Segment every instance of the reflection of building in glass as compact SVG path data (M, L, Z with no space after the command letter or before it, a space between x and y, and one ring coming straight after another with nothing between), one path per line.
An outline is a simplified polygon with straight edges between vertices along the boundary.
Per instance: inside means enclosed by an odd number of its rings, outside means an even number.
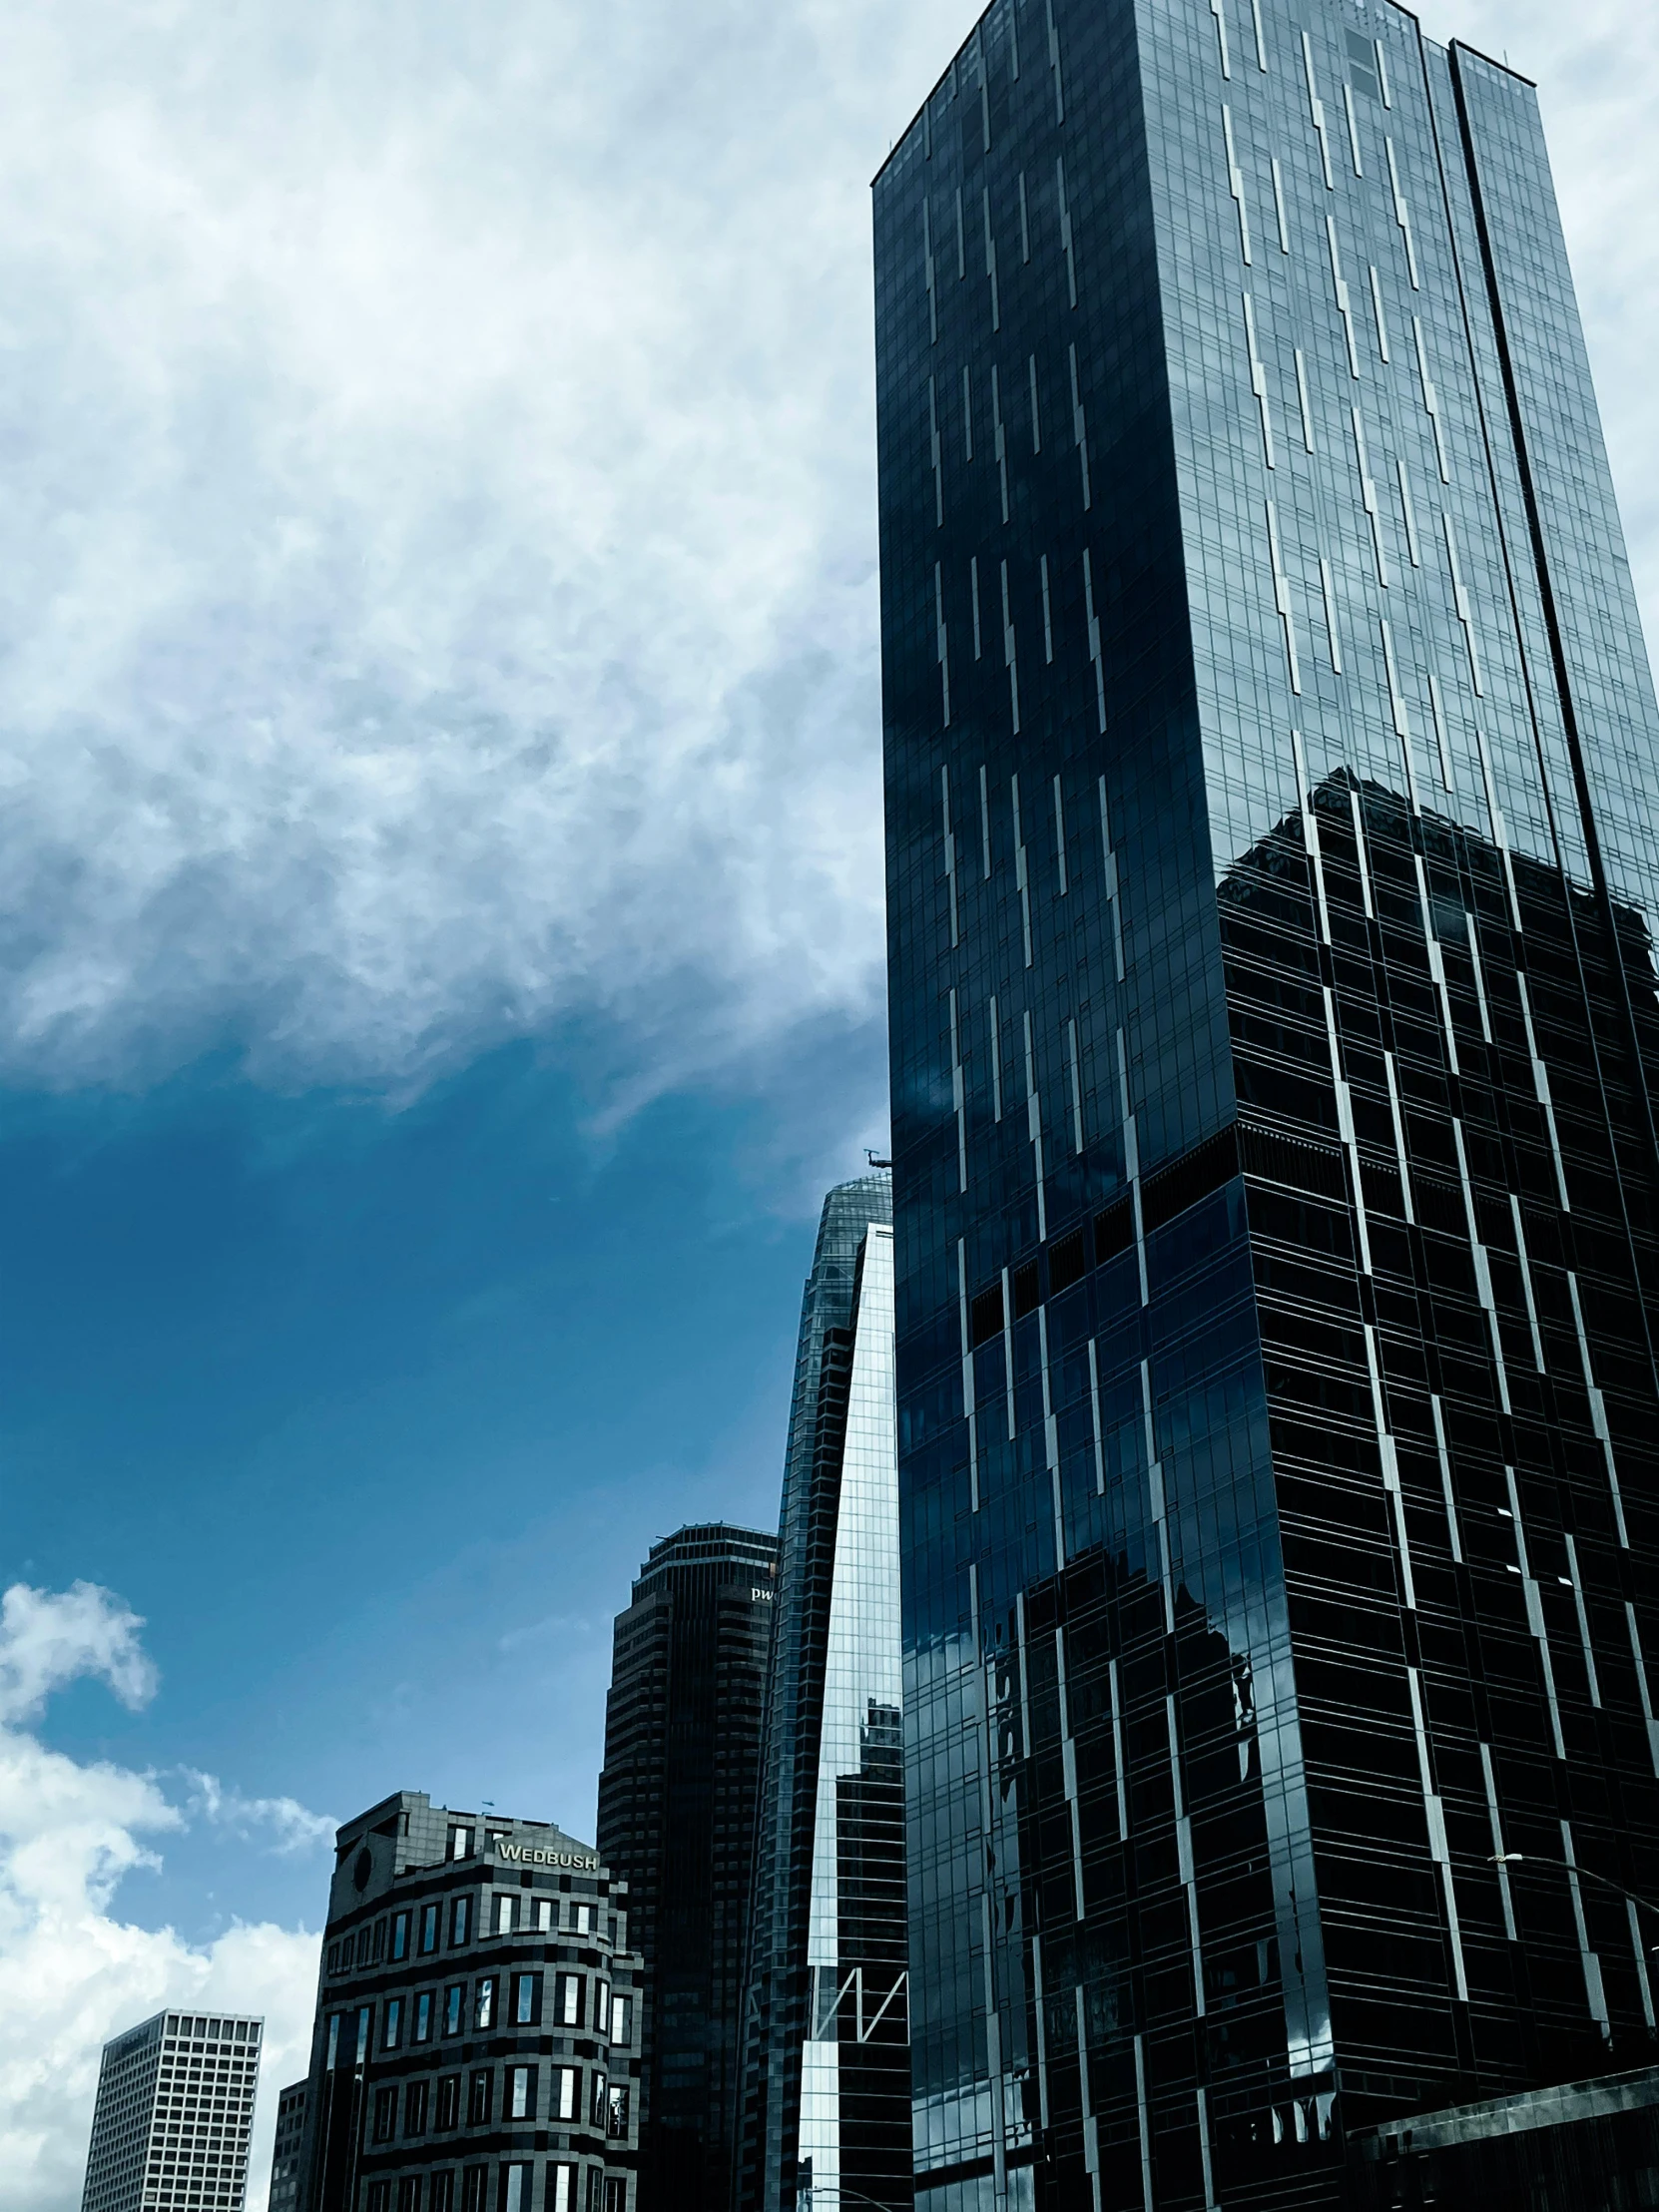
M1346 2136L1652 2063L1656 2021L1641 1898L1659 1895L1659 1396L1650 1336L1656 1228L1655 710L1530 86L1464 48L1435 48L1406 13L1333 0L1052 0L1046 12L996 0L877 179L875 208L895 1189L895 1274L917 2204L935 2212L1010 2206L1291 2208L1338 2202Z
M892 1393L892 1246L889 1177L880 1172L834 1189L827 1200L804 1305L781 1515L778 1592L768 1699L746 2008L739 2202L760 2212L839 2212L840 2206L908 2204L910 2193L909 2047L905 1926L898 1536Z
M626 1610L617 1617L596 1835L599 1855L628 1888L630 1936L643 1961L642 1995L640 2212L730 2212L747 1877L753 1861L762 1716L775 1589L777 1537L720 1523L685 1527L652 1547Z

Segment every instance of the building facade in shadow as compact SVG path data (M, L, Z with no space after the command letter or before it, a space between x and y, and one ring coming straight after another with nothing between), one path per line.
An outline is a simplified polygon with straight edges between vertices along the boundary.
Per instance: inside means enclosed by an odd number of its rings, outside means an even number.
M615 1877L628 1885L630 1936L642 1959L639 2212L730 2212L746 1900L755 1839L762 1716L775 1591L776 1536L721 1524L698 1524L654 1544L617 1623L596 1828L597 1852Z

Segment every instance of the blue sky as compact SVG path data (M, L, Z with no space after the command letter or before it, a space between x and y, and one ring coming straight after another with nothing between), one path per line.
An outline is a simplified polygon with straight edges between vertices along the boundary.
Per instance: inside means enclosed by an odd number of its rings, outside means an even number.
M13 0L0 99L0 2212L73 2212L101 2039L167 2002L263 2007L272 2021L250 2204L262 2204L276 2087L303 2065L331 1821L399 1785L591 1828L612 1617L649 1542L690 1516L774 1517L800 1290L823 1190L884 1139L879 746L867 181L973 19L960 0L634 0L601 9L578 0ZM1659 282L1659 10L1614 0L1425 0L1424 19L1537 75L1649 634L1659 602L1659 422L1650 384Z
M116 1590L143 1616L162 1689L139 1714L87 1683L56 1703L47 1737L76 1758L214 1775L226 1786L345 1817L396 1786L549 1818L590 1836L613 1616L648 1542L689 1517L775 1522L798 1298L812 1247L804 1162L781 1155L772 1115L785 1098L667 1095L603 1138L563 1057L528 1044L498 1048L401 1109L325 1092L274 1097L210 1061L139 1097L11 1098L0 1143L0 1207L9 1245L0 1309L0 1444L12 1481L7 1543L18 1575L56 1589L81 1576ZM204 1824L125 1890L123 1909L204 1942L237 1917L316 1924L326 1857L262 1851ZM801 1041L853 1117L836 1142L803 1110L829 1173L860 1167L858 1115L880 1111L881 1039L868 1028Z

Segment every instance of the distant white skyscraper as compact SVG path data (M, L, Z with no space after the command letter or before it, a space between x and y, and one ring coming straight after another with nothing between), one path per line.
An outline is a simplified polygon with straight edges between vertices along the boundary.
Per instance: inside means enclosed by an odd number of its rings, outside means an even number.
M263 2023L260 2017L163 2012L105 2044L81 2212L243 2212Z

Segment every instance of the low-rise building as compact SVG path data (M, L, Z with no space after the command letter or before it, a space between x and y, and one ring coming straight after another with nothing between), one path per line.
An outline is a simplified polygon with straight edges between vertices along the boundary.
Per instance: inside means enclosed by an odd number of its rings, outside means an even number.
M398 1792L338 1830L307 2089L298 2212L636 2212L639 1961L628 1947L625 1894L591 1848L547 1824L437 1807L422 1793Z

